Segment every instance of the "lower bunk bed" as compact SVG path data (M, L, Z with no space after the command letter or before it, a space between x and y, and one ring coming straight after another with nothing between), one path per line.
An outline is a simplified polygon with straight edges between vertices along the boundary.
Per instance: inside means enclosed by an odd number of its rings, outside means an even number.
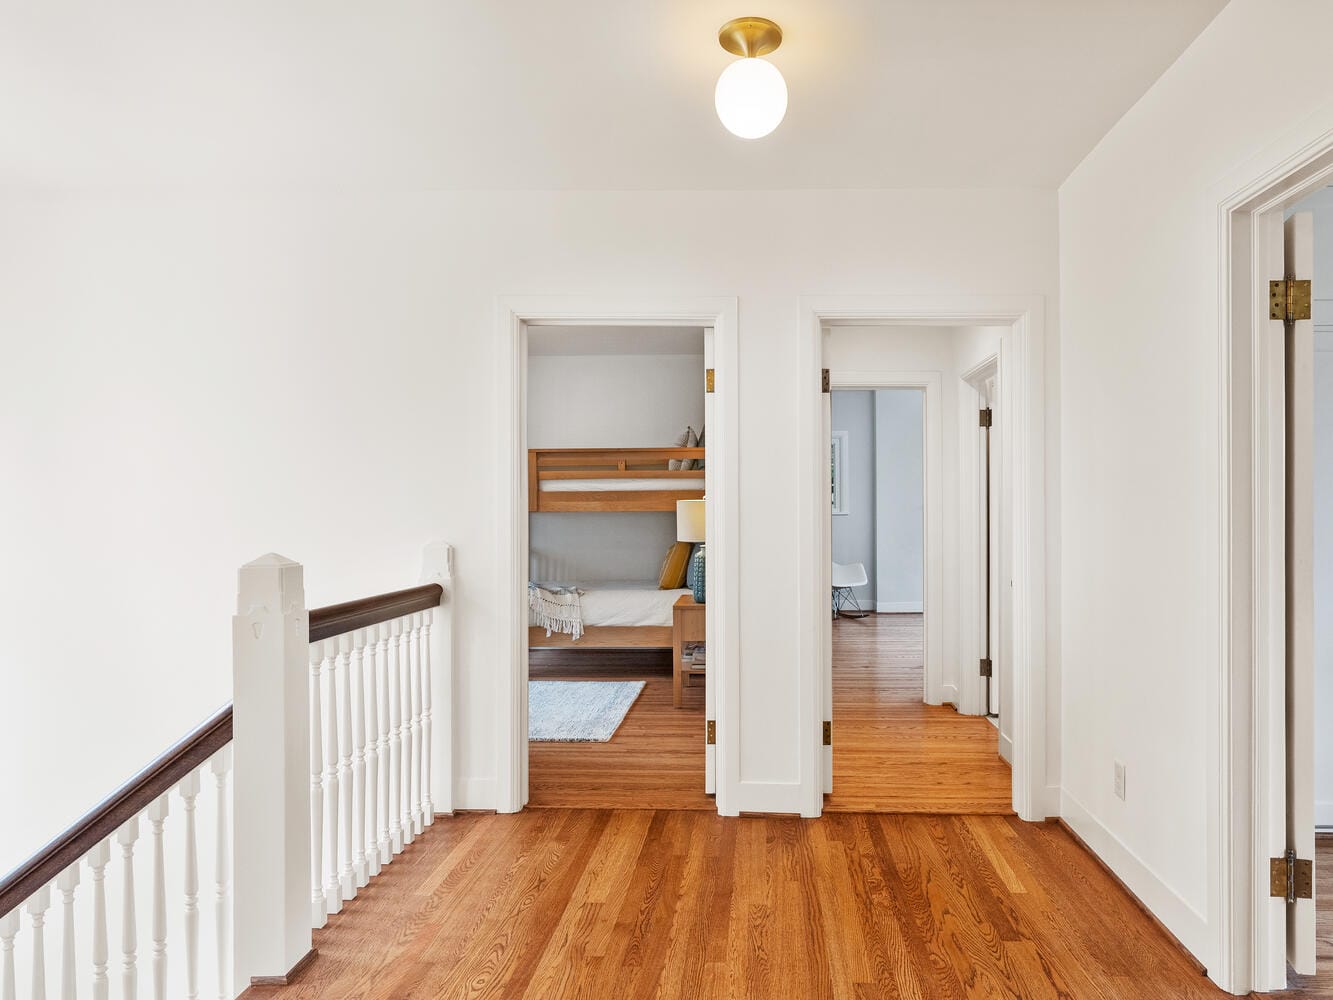
M589 649L610 650L673 649L673 607L681 596L692 592L688 589L663 589L654 581L641 583L600 583L578 587L583 631L579 637L535 624L529 625L529 649Z

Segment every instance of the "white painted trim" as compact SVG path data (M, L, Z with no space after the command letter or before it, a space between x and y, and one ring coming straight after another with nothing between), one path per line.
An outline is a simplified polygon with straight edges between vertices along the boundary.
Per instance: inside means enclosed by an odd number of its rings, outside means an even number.
M844 320L871 323L929 323L943 325L1010 325L1012 333L1001 353L1001 405L1007 456L1013 467L1011 521L1014 631L1009 662L1013 671L1015 755L1013 805L1023 820L1043 820L1058 807L1046 779L1046 711L1044 407L1044 299L1039 296L945 296L804 296L799 303L797 360L798 468L803 470L798 485L799 661L801 665L799 749L803 815L820 816L823 807L822 732L825 672L829 669L827 649L822 640L827 631L828 560L824 557L824 480L828 446L822 447L822 331L825 321Z
M490 810L496 808L496 783L493 777L460 777L455 780L455 795L454 810Z
M996 353L961 374L958 395L959 526L958 535L958 642L960 694L958 709L962 714L983 715L987 713L987 682L980 672L979 664L985 653L986 628L985 603L990 582L985 573L986 512L982 498L984 490L984 463L978 419L984 382L994 376L998 384L999 357ZM1002 621L1010 609L1007 588L1001 587L992 613ZM1005 579L1002 539L996 538L993 555L998 579ZM1004 515L1003 490L990 499L1001 519ZM992 650L992 657L1005 666L999 650ZM996 424L1000 414L995 406ZM1005 441L1000 433L1001 450Z
M1210 936L1207 918L1195 909L1130 848L1094 816L1080 801L1065 790L1060 797L1060 816L1087 846L1110 867L1136 897L1171 930L1184 946L1197 956L1203 952Z
M877 613L924 613L924 602L876 602L875 609Z
M1000 731L998 725L996 727L999 734L999 742L998 751L1001 758L1012 767L1013 763L1013 743L1009 736ZM1057 797L1054 801L1058 801L1058 788L1057 791Z
M724 297L627 299L622 297L523 296L499 298L497 308L496 447L501 456L495 494L499 505L496 540L498 591L511 595L496 608L496 778L492 806L501 812L519 811L527 802L527 686L528 668L526 599L528 530L526 440L526 325L696 326L713 329L716 393L708 433L709 460L705 472L709 500L706 627L709 637L709 664L716 709L716 802L719 813L734 816L744 807L739 780L740 625L739 620L739 364L737 299ZM460 780L459 801L464 801L466 783Z
M1234 994L1286 987L1286 911L1267 897L1267 859L1285 840L1285 558L1282 367L1267 336L1267 283L1280 243L1281 211L1333 178L1333 108L1331 104L1208 189L1217 210L1219 254L1218 315L1219 421L1217 673L1210 677L1205 694L1209 710L1208 800L1209 812L1208 906L1217 916L1202 955L1215 954L1217 961L1206 961L1211 979Z

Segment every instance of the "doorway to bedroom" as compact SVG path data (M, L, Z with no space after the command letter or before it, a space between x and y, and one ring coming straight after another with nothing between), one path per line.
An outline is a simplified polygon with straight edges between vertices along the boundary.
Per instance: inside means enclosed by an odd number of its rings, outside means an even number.
M705 787L707 634L704 534L709 511L706 497L710 329L694 326L529 325L527 329L526 421L528 497L528 806L539 807L715 809Z

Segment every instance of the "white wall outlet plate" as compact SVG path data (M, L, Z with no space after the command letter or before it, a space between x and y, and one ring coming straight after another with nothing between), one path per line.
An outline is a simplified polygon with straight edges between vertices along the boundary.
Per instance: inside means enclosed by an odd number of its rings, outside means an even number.
M1126 767L1124 763L1117 761L1114 764L1114 791L1116 796L1122 800L1126 799Z

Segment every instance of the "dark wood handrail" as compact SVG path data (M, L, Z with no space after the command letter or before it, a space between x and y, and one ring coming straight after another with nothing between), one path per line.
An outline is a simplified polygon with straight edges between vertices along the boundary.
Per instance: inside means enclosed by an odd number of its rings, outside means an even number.
M0 881L0 918L12 911L129 820L232 740L233 730L233 710L230 704L156 759L74 824Z
M429 584L412 588L374 596L311 610L309 614L309 642L315 642L438 606L443 598L443 587L439 584Z

